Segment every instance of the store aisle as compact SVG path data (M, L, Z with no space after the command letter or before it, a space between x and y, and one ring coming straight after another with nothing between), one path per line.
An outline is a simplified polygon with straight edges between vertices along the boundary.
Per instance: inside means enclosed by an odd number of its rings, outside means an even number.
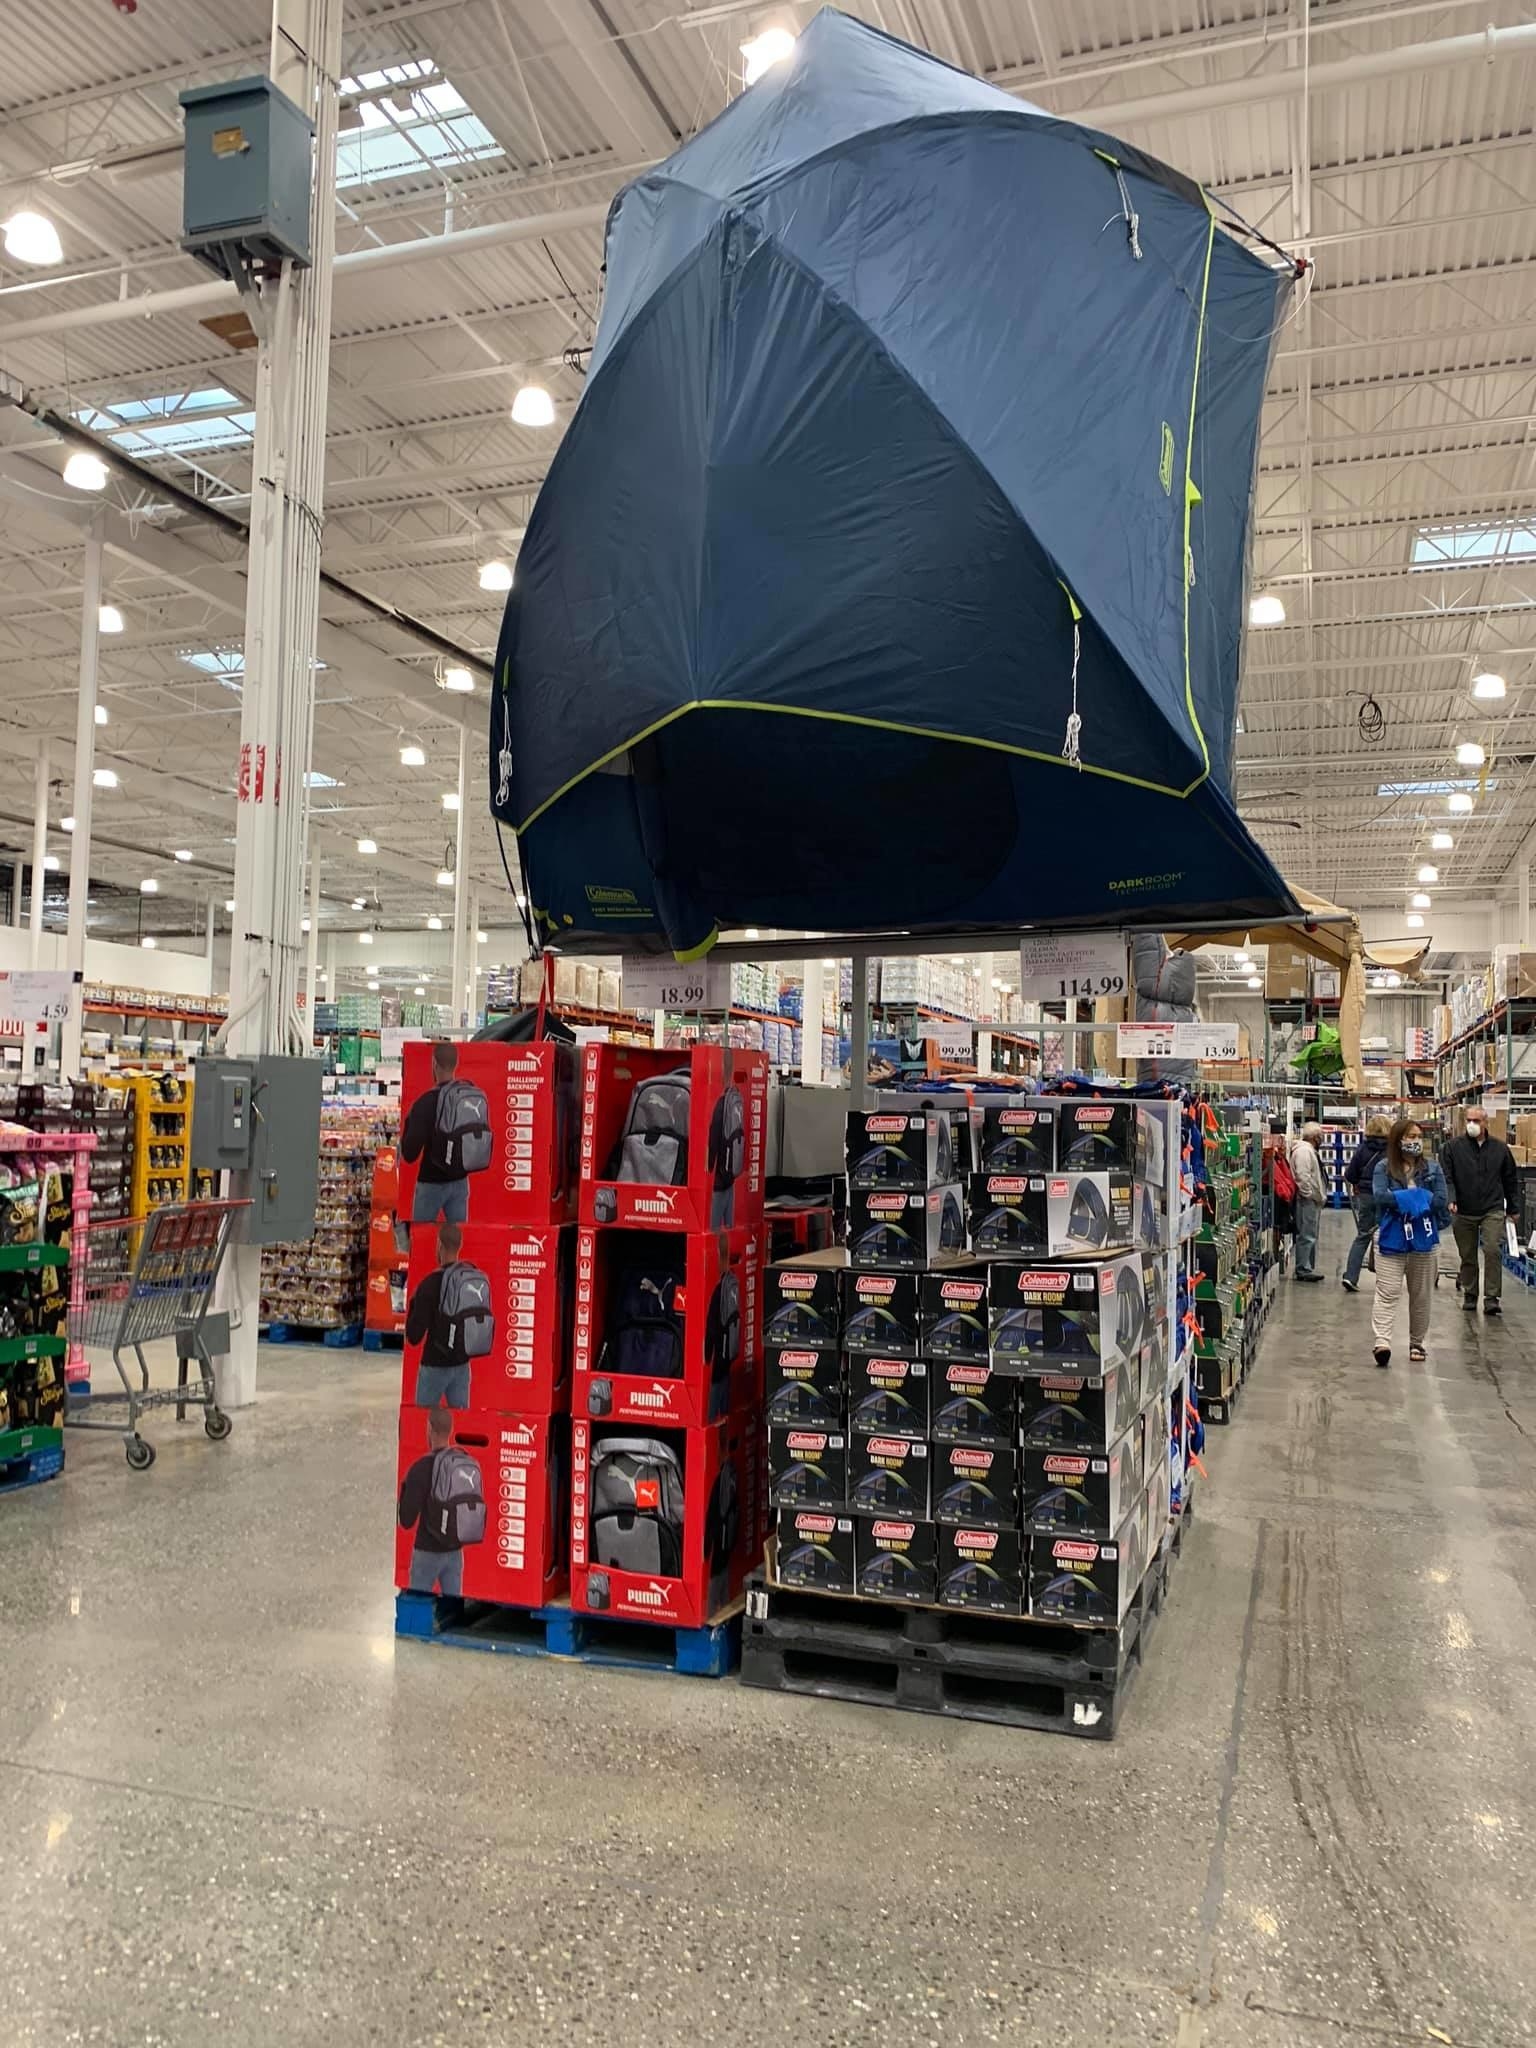
M1209 1433L1209 1485L1117 1744L1100 1746L740 1690L395 1644L389 1575L397 1359L328 1352L264 1351L265 1398L222 1451L162 1423L154 1471L133 1477L111 1438L73 1440L67 1480L0 1501L0 2039L21 2044L450 2042L468 2048L587 2032L605 2042L1052 2043L1054 2048L1322 2048L1439 2039L1477 2048L1534 2040L1536 1841L1528 1792L1536 1759L1536 1295L1513 1299L1502 1327L1463 1317L1443 1288L1428 1368L1376 1372L1368 1357L1368 1302L1286 1285L1234 1428Z

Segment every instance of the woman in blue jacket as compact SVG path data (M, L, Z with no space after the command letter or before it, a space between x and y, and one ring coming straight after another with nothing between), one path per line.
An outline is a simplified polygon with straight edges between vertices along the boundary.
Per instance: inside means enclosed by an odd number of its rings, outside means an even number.
M1390 1128L1385 1155L1375 1166L1372 1189L1379 1214L1375 1296L1372 1317L1375 1361L1379 1368L1389 1366L1394 1320L1406 1284L1409 1303L1410 1361L1424 1362L1435 1278L1435 1254L1441 1228L1451 1224L1447 1188L1440 1166L1426 1157L1422 1130L1414 1118L1404 1116Z

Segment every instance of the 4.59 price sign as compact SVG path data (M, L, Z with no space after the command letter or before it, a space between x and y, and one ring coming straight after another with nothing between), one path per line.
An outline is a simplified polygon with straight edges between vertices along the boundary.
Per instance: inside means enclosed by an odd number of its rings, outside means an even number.
M1077 998L1096 999L1123 997L1129 990L1128 951L1123 932L1088 932L1080 933L1032 933L1021 940L1019 996L1025 1001L1056 1002Z

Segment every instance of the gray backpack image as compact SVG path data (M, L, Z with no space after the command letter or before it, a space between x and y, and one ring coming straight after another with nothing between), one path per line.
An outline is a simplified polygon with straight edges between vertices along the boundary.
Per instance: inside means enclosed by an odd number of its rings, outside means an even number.
M640 1082L633 1091L617 1151L608 1176L613 1181L680 1186L688 1180L688 1146L691 1099L691 1076L687 1067Z
M745 1154L745 1116L742 1095L737 1087L730 1085L725 1088L715 1106L709 1134L707 1166L719 1185L733 1184L743 1170Z
M471 1081L453 1080L439 1084L434 1126L426 1151L434 1168L457 1176L485 1170L491 1164L492 1148L488 1100L483 1090Z
M443 1271L434 1334L437 1343L445 1350L466 1361L487 1355L492 1347L494 1332L490 1281L484 1272L462 1258Z
M592 1554L596 1564L631 1573L676 1577L681 1570L684 1505L683 1475L675 1452L665 1443L646 1437L602 1437L593 1444L590 1481Z
M478 1463L467 1453L449 1446L437 1452L431 1482L430 1513L434 1534L461 1548L481 1542L486 1532L487 1514Z

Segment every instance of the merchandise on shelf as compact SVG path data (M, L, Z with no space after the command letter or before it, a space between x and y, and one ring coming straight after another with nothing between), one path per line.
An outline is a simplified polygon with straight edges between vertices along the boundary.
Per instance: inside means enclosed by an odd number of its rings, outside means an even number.
M384 1146L375 1154L371 1175L365 1328L378 1333L403 1336L405 1325L407 1272L409 1259L408 1232L396 1220L399 1207L399 1172L397 1147Z
M392 1145L396 1135L394 1106L379 1099L369 1102L326 1102L321 1109L315 1226L304 1241L270 1243L261 1249L261 1321L332 1330L362 1325L367 1297L371 1234L371 1201L375 1153L381 1145Z

